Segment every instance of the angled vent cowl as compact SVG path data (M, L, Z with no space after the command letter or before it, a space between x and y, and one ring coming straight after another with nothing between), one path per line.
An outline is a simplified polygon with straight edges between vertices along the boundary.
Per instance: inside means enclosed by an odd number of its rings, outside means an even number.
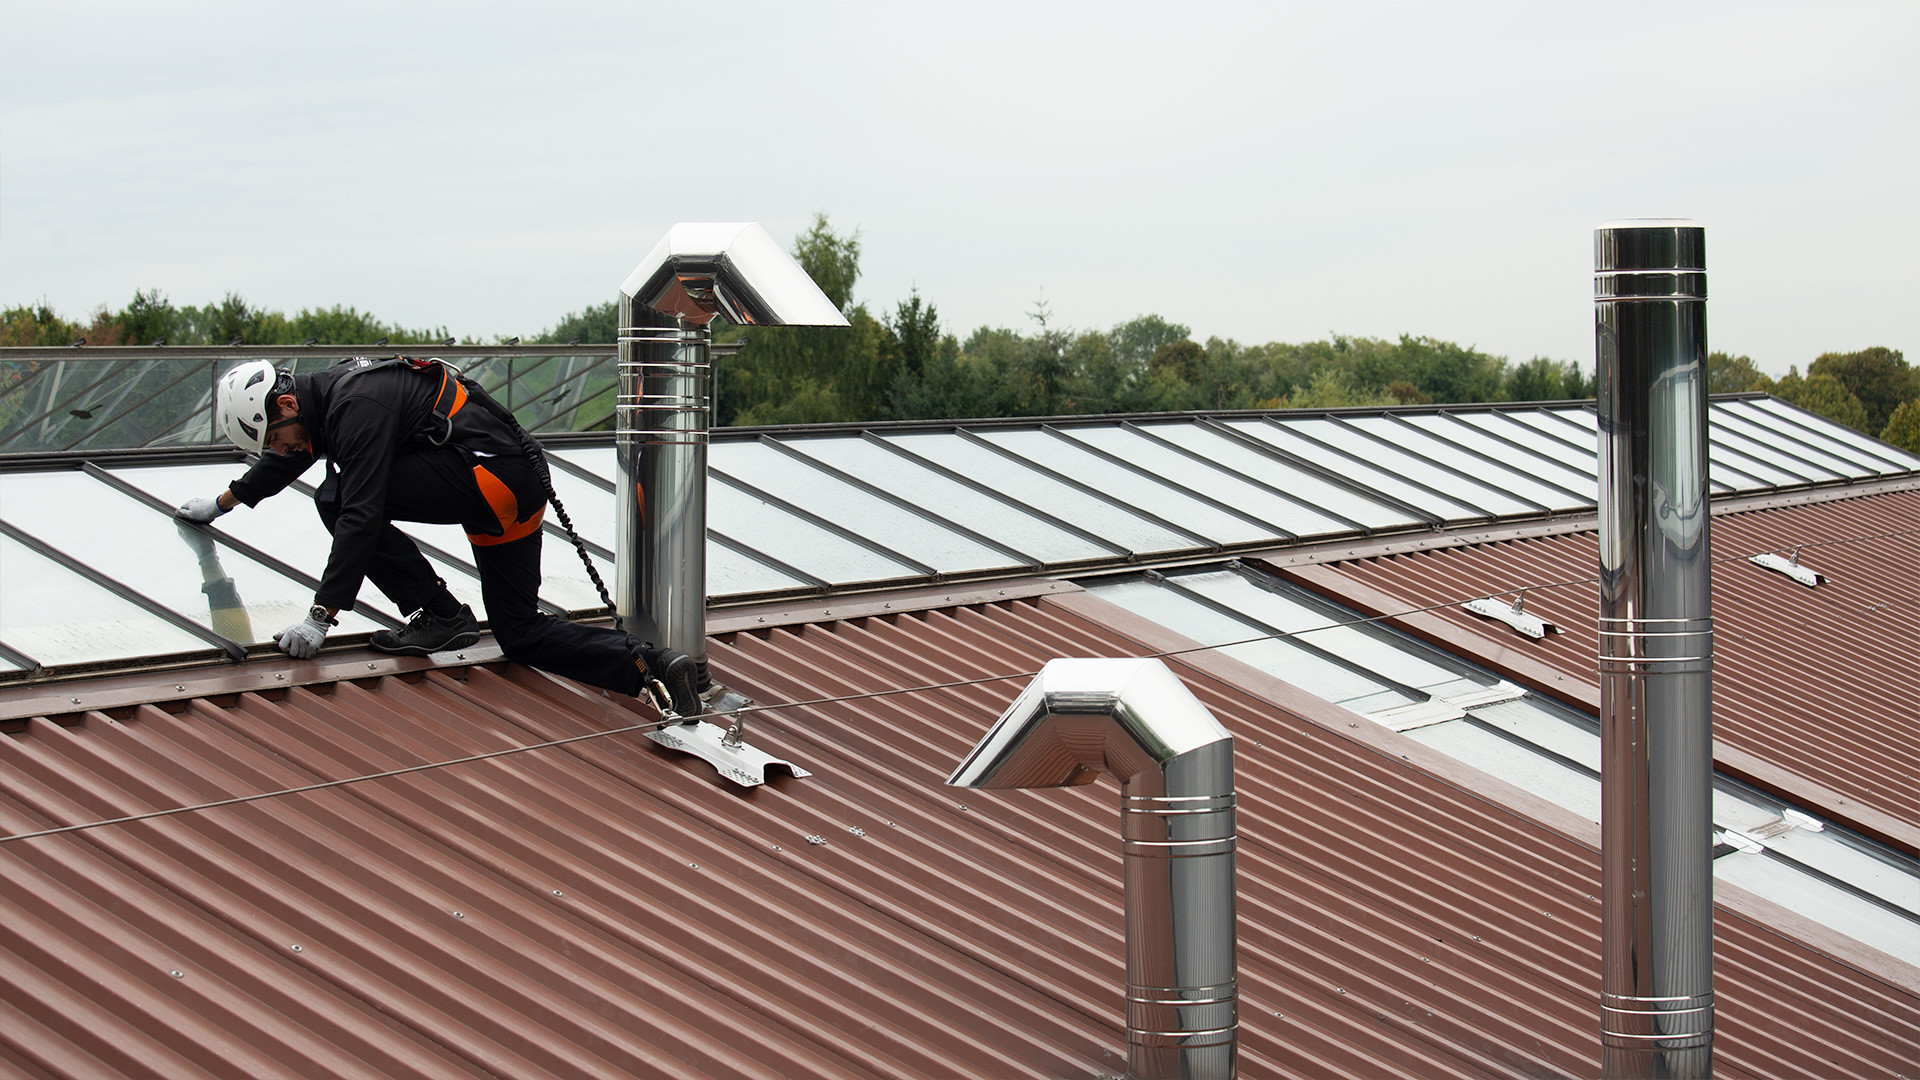
M1234 852L1236 843L1232 737L1162 661L1137 659L1055 659L1020 694L947 781L955 787L1024 788L1083 785L1105 772L1120 779L1127 943L1129 1074L1135 1080L1229 1080L1237 1072L1237 980Z

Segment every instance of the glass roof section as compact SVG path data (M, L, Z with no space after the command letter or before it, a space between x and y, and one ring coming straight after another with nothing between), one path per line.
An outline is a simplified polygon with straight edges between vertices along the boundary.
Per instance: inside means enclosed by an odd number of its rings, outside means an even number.
M1081 581L1090 593L1245 662L1302 689L1592 820L1601 820L1600 739L1597 718L1522 687L1296 586L1236 563L1165 574L1150 573ZM1716 776L1713 800L1715 875L1910 963L1920 963L1920 862L1838 828L1727 777Z
M1520 520L1592 509L1596 485L1595 412L1575 406L1459 406L1317 412L977 421L715 433L709 452L708 592L721 603L970 578L1170 562L1493 519ZM50 664L55 666L257 647L304 610L330 546L309 501L317 469L282 495L184 533L169 515L174 505L219 491L245 468L233 459L187 464L156 451L149 461L123 454L103 468L79 458L0 457L0 531L12 530L5 583L9 622L0 625L0 680ZM1715 399L1709 429L1719 494L1920 474L1920 458L1770 398ZM553 481L604 580L614 580L614 449L607 441L553 448ZM602 602L550 514L542 606L555 613L599 611ZM457 596L485 617L470 549L456 526L405 524ZM370 587L341 629L359 634L406 617ZM210 560L196 554L200 541L214 545ZM1341 666L1321 655L1297 662Z

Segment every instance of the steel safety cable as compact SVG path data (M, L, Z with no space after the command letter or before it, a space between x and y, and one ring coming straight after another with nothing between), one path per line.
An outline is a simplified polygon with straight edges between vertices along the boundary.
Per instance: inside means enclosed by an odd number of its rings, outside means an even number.
M16 834L0 835L0 844L74 833L280 798L485 761L619 735L645 732L684 722L679 718L654 720L567 737L315 783ZM776 703L745 705L732 712L757 713L817 707L894 696L963 688L1038 676L1033 670ZM1453 600L1291 631L1257 635L1245 638L1143 654L1136 659L1163 659L1297 637L1322 631L1358 627L1458 607L1463 601ZM1863 542L1920 534L1920 528L1805 543L1801 549ZM1574 579L1516 587L1503 591L1536 591L1598 582L1598 574ZM1711 560L1716 564L1737 561L1751 556L1733 555Z

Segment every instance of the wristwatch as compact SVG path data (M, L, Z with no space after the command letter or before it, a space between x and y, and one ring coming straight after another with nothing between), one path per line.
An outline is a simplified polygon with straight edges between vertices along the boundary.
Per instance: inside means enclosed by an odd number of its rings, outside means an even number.
M329 614L328 609L322 605L315 605L309 608L308 618L316 622L329 626L338 626L338 618Z

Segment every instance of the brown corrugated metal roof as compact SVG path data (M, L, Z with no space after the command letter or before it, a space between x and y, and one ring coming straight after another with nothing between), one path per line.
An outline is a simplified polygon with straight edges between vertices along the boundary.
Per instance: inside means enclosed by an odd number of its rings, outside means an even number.
M1920 604L1920 490L1911 489L1719 515L1713 519L1714 725L1717 764L1724 770L1920 855ZM1377 615L1435 608L1400 620L1408 628L1542 688L1597 704L1597 533L1578 532L1289 568L1283 573ZM1509 597L1526 585L1525 609L1558 625L1563 632L1534 642L1457 607L1462 600L1491 595ZM1812 589L1749 562L1751 554L1796 552L1802 565L1828 575L1828 582Z
M1124 1071L1121 887L1114 786L1027 793L959 791L941 782L1026 680L971 681L1034 670L1052 656L1142 655L1180 642L1090 597L1066 595L722 634L711 643L715 668L760 701L810 701L942 683L965 685L765 711L752 716L751 741L816 773L745 792L631 734L167 818L1 844L0 1063L24 1076L1076 1077ZM1239 741L1242 1076L1591 1076L1598 1062L1598 828L1537 800L1230 660L1200 652L1174 665ZM519 667L475 667L388 675L30 722L0 740L0 831L12 833L378 772L613 728L646 719L639 707ZM1920 1056L1920 979L1830 950L1801 923L1733 890L1716 912L1721 1076L1896 1076Z

